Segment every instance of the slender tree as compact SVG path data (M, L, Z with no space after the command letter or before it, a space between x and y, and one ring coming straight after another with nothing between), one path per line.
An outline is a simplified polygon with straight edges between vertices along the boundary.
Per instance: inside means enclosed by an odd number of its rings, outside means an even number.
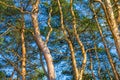
M115 44L116 48L119 58L120 58L120 34L117 22L116 21L112 7L110 0L106 0L103 2L100 0L93 0L100 3L104 11L106 19L107 22L111 31Z
M114 1L114 4L113 8L115 6L116 7L117 15L116 20L119 25L120 23L120 9L119 0L112 0Z
M91 4L92 6L92 10L94 14L95 18L95 19L97 26L98 29L103 42L103 44L105 48L107 56L111 66L113 72L116 79L117 80L119 80L119 77L116 69L113 62L112 58L110 54L110 52L106 44L106 42L104 38L102 30L97 19L98 18L96 13L93 7L93 4Z
M33 33L36 42L40 50L42 51L46 61L47 65L48 75L48 79L51 80L55 80L55 74L53 62L52 57L50 53L50 50L49 49L43 40L42 40L39 27L38 22L38 13L40 0L36 0L34 4L33 3L32 8L33 6L31 16L32 17L32 21L34 29L34 35Z
M73 0L70 0L70 8L73 19L73 23L72 21L73 25L73 29L75 37L82 51L83 56L82 67L80 70L79 76L79 80L82 80L82 78L86 64L87 60L87 57L85 49L83 44L79 37L79 36L76 29L76 19L74 11L72 5L73 7Z
M26 53L25 40L25 35L24 34L25 30L25 26L24 15L22 15L22 22L21 33L21 37L22 51L22 61L21 65L22 69L21 73L22 75L22 80L26 80Z
M57 0L60 14L60 16L61 22L60 20L61 24L61 27L63 32L65 36L65 38L68 44L70 49L72 62L74 74L75 78L74 76L75 80L77 80L79 79L78 71L76 63L75 55L74 50L72 43L72 42L68 37L71 35L67 35L67 32L64 25L63 14L62 8L61 4L59 0Z

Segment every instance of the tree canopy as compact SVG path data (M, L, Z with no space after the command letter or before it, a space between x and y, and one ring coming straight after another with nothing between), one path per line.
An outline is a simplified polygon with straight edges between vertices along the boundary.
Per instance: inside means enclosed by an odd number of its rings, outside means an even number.
M119 80L120 78L120 1L118 0L60 0L0 0L0 80L8 80L6 79L15 80Z

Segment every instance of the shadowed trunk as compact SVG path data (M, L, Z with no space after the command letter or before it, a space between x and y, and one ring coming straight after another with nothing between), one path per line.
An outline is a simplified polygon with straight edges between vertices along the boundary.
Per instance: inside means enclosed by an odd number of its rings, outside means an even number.
M98 78L101 80L101 71L100 60L98 56L96 42L94 45L95 51L95 55L98 62L98 69L97 74L98 72Z
M120 23L120 9L119 0L113 0L114 2L114 4L117 10L117 15L116 20L119 25Z
M93 56L91 52L89 53L90 55L90 68L93 79L96 80L94 73L93 66L93 61L92 56Z

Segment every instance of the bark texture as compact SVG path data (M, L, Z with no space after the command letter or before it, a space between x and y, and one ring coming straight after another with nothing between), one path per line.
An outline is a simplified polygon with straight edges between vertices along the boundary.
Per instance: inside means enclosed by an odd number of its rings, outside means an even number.
M22 64L21 65L22 69L21 73L22 77L22 80L26 80L26 53L25 40L25 34L24 36L25 28L24 19L24 15L22 15L22 23L21 36L22 50Z
M116 47L119 57L120 59L120 34L117 23L116 24L116 19L115 19L113 11L111 2L109 1L111 0L106 0L105 3L107 10L107 15L109 16L109 20L111 24L112 25L109 25L111 31L113 36Z
M114 2L114 4L117 10L117 16L116 20L119 25L120 23L120 9L119 0L113 0Z
M57 0L60 14L61 22L61 27L63 32L65 36L65 38L69 46L71 54L72 63L74 75L74 79L77 80L78 80L79 76L78 73L78 69L77 68L75 55L74 50L74 48L72 44L72 41L68 38L69 36L67 33L67 32L64 26L63 14L61 5L59 0Z
M110 52L108 48L104 37L103 34L102 30L97 19L97 15L94 9L95 8L93 8L93 12L95 17L95 20L97 24L97 27L99 31L100 35L102 39L103 44L105 48L107 56L111 66L113 72L116 79L117 80L119 80L119 76L113 62L113 60L110 54ZM92 3L92 8L93 6L93 5Z
M101 0L94 0L100 3L101 4L105 14L106 20L108 24L112 34L115 44L116 48L119 58L120 60L120 34L117 22L116 21L113 11L111 2L109 1L111 0L105 0L104 4Z
M83 80L82 79L84 73L85 65L86 67L87 57L86 52L83 44L79 37L79 36L76 29L76 19L74 11L72 5L73 7L73 0L70 0L70 8L73 19L72 24L73 22L73 28L75 37L81 49L83 57L82 66L82 67L79 74L79 80Z
M36 2L31 6L33 7L31 16L32 18L33 25L34 29L34 37L39 48L43 53L45 59L47 64L48 76L48 80L55 80L55 75L53 62L52 57L50 53L50 50L49 49L43 40L42 40L39 27L38 22L38 15L39 5L40 1L39 3L40 0L36 0Z

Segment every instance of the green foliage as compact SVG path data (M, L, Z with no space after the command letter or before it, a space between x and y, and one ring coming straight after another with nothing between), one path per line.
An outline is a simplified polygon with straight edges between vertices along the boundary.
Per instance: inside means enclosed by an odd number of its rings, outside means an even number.
M83 80L94 80L91 74L84 74L83 76Z
M69 5L68 1L64 0L60 0L60 2L61 4L64 17L64 20L67 16L67 20L70 16L71 18L70 13L70 3ZM52 16L57 16L55 15L59 16L59 10L57 1L52 1L52 7L53 9ZM70 20L70 19L69 18L69 20Z
M20 11L16 9L8 7L7 8L4 12L4 15L10 16L18 14L20 14ZM8 14L8 12L9 12L9 13Z
M72 74L71 71L64 70L63 72L62 70L62 74L67 75L71 75Z
M4 39L5 38L0 38L0 45L3 43Z
M14 5L13 0L0 0L0 2L4 2L6 4L10 5Z
M51 23L53 30L50 36L51 40L50 38L48 46L50 50L50 51L53 55L52 54L54 61L53 59L54 64L59 64L59 62L66 61L68 61L68 59L70 64L70 57L68 54L70 53L70 51L66 45L68 45L65 40L65 37L62 30L61 31L60 22L60 15L57 1L53 0L51 1L53 2L49 5L47 1L45 3L44 0L40 2L40 10L41 12L43 7L48 10L48 13L45 9L45 14L41 14L44 16L45 15L46 17L46 11L47 13L47 17L51 6L53 10L51 18ZM13 55L12 54L12 58L9 56L12 52L9 51L13 49L11 48L15 48L17 53L20 54L20 58L21 56L21 37L20 39L21 33L21 26L22 26L21 22L22 22L20 17L19 21L14 18L23 15L20 11L15 8L12 8L15 6L13 2L13 0L0 0L2 2L6 4L6 5L0 3L0 22L3 22L7 19L8 15L11 19L9 20L13 20L13 23L9 23L15 26L13 27L15 28L10 29L10 32L5 36L9 37L9 40L7 41L8 38L0 38L0 46L4 43L5 45L0 48L4 47L4 49L0 52L5 53L9 53L8 55L4 54L4 55L9 57L9 59L18 58L17 56ZM80 39L81 39L84 45L86 50L88 49L86 48L93 48L93 46L95 42L97 46L103 41L100 41L102 39L98 37L96 37L100 39L99 40L98 42L98 39L93 40L92 38L94 33L94 36L99 36L97 27L94 18L89 18L94 16L92 15L89 17L87 16L81 16L81 14L79 10L75 8L78 3L73 3L73 8L75 13L77 26L76 25L77 29L79 35L82 31L83 33L83 34L80 35ZM39 52L36 44L35 43L34 45L35 41L31 32L34 32L33 26L25 21L26 25L30 25L25 28L25 39L27 54L27 66L26 64L27 70L29 67L29 69L28 73L32 71L35 72L29 75L29 76L27 75L28 80L44 80L43 77L45 77L44 71L41 69L36 69L36 67L41 67L41 65L36 61L36 63L32 63L34 60L39 60L38 55ZM62 8L64 20L64 23L65 27L69 33L69 37L73 43L77 63L77 67L78 66L82 64L83 57L81 53L81 49L78 49L79 47L74 35L73 36L74 30L73 32L72 24L73 18L70 11L70 4L69 0L60 0L60 1ZM46 37L48 33L50 28L47 26L46 25L41 27L41 25L40 24L41 35ZM101 57L105 58L104 57L105 49L103 48L99 48L98 50L97 48L98 58ZM67 75L74 76L71 68L68 72L68 70L63 70L62 73L63 75ZM93 78L91 74L84 74L83 79L84 80L93 80ZM97 63L96 56L94 55L92 55L94 66L98 66ZM0 72L0 79L4 77L5 76L4 73ZM108 73L104 73L103 80L106 80L107 78L105 74L107 74ZM29 0L33 5L34 1L30 0ZM38 16L38 20L41 19L41 16ZM83 0L82 4L86 5L86 4ZM66 68L73 66L68 64L68 67ZM93 53L92 51L90 51L94 54L95 51L93 49ZM102 62L102 58L100 58L100 62ZM85 7L83 10L88 8L89 7ZM85 45L85 44L89 43L88 44L90 43L90 45ZM87 55L87 57L89 63L89 58ZM0 66L4 67L2 63ZM6 28L11 27L9 26L5 27ZM104 70L100 72L105 72L105 70ZM59 54L61 50L62 53L60 54ZM10 49L8 52L6 51L9 49ZM56 57L56 53L57 55L59 57ZM115 55L112 55L112 59L113 57ZM87 37L85 33L87 33ZM7 63L7 65L11 65L9 64ZM15 61L17 59L14 59L14 60ZM104 29L104 27L101 28ZM103 68L102 65L101 68ZM84 13L87 14L89 13ZM10 17L13 16L15 17Z
M0 12L1 10L0 15L10 16L15 15L20 13L20 11L15 8L14 9L14 4L12 0L2 0L4 1L1 0L0 3Z
M105 51L105 49L103 48L99 48L98 51L98 53L104 53Z
M42 78L45 76L44 71L40 69L36 69L34 74L31 76L31 80L38 80L36 79L44 80Z
M0 80L2 80L5 76L5 75L1 70L0 72Z
M35 70L37 71L35 71L38 77L42 78L43 76L44 78L44 74L45 75L43 70L37 69Z

